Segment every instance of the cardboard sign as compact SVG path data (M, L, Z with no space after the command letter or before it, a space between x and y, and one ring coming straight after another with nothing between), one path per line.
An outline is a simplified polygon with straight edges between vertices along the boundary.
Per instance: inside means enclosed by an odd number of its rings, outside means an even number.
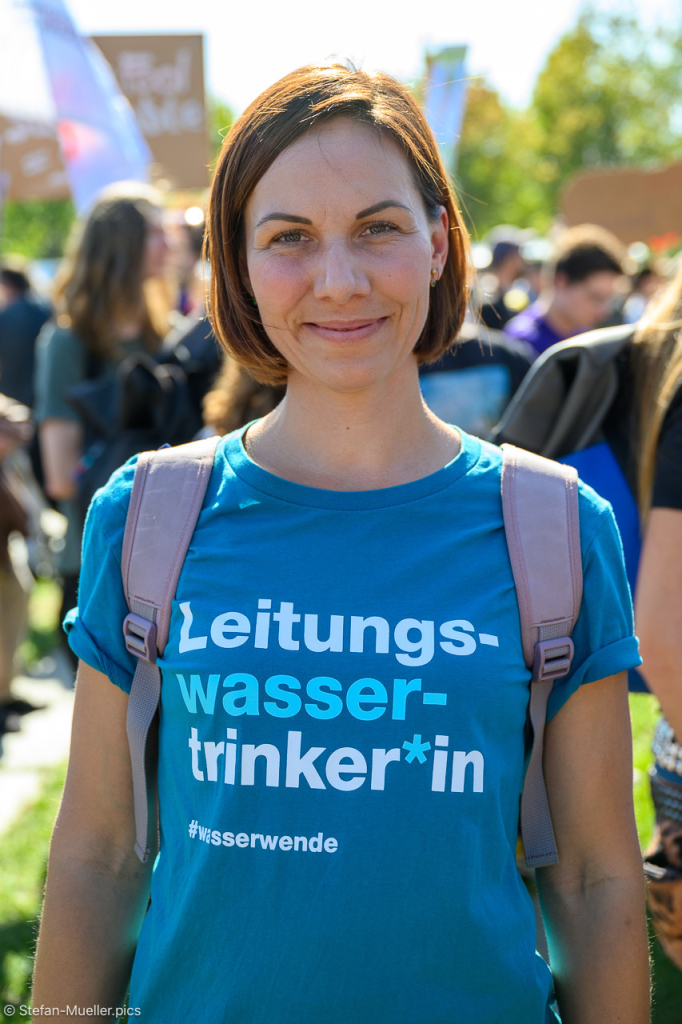
M563 197L563 210L568 227L590 222L612 231L625 245L640 241L644 242L672 233L682 236L682 162L660 170L640 170L632 168L603 170L579 174L568 184Z
M133 107L140 128L152 152L155 161L154 178L165 177L173 188L205 188L209 182L208 167L209 162L204 88L203 35L98 35L92 37L110 65L122 91Z
M47 199L67 198L70 193L57 138L53 127L42 124L19 120L0 115L0 201L7 199L20 200L36 198Z

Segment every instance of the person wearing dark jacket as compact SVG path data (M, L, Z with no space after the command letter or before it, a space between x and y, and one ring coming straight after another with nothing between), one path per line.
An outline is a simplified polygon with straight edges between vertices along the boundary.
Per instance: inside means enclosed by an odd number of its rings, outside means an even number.
M20 266L6 261L0 267L0 392L32 409L34 396L33 385L35 343L40 330L51 314L50 307L32 292L28 276Z

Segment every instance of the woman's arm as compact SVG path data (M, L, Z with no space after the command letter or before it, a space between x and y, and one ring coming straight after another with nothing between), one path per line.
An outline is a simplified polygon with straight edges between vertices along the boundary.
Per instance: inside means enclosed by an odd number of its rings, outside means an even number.
M642 671L650 687L660 702L664 714L678 738L682 736L682 509L654 508L649 515L638 573L635 601L635 619L643 662Z
M81 425L78 421L51 417L42 422L39 429L39 438L42 463L45 481L45 491L52 500L68 500L76 495L76 487L74 472L82 454L83 433Z
M144 866L134 853L135 829L132 796L132 779L125 724L128 697L102 674L81 662L78 676L70 758L65 789L51 844L45 901L37 951L33 998L35 1005L94 1007L117 1007L124 1003L138 932L147 907L153 854Z
M547 726L545 744L545 773L560 863L537 871L538 888L547 932L550 959L563 1024L649 1024L648 942L645 917L643 868L633 814L631 737L625 673L581 686Z

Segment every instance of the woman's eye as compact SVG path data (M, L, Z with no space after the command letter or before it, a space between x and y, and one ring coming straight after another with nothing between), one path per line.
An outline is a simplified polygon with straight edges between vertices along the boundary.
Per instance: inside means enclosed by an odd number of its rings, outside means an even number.
M301 231L292 229L281 233L274 238L273 242L295 243L301 241L304 236Z
M365 230L369 235L376 236L386 234L392 231L396 230L396 226L388 222L374 222L369 224Z

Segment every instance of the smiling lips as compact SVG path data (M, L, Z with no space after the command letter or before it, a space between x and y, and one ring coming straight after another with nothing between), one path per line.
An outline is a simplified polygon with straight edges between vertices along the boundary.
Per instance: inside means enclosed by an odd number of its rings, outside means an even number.
M333 320L321 322L307 322L305 326L321 337L334 341L363 340L371 335L383 325L388 317L381 317L376 319Z

